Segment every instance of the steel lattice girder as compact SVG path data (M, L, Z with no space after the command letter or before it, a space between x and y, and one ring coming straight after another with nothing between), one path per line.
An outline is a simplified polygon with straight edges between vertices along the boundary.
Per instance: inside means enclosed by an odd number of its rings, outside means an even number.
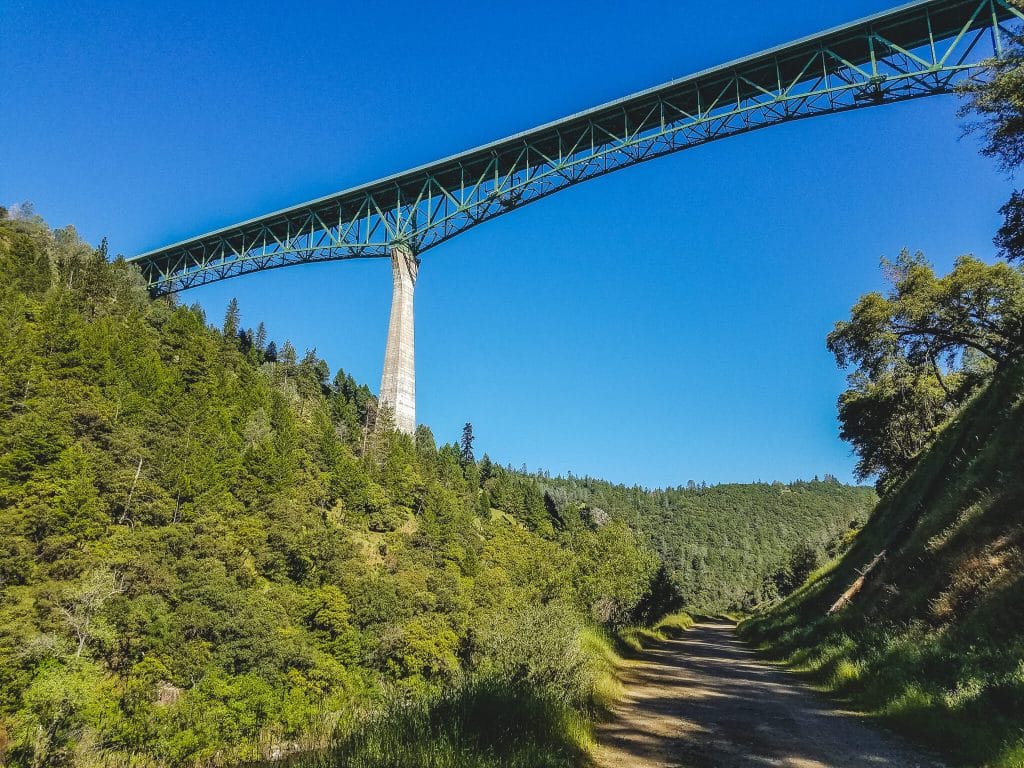
M390 243L400 240L419 253L476 225L572 185L673 152L786 121L950 92L955 84L983 73L986 59L1002 55L1013 33L1007 24L1024 18L1007 0L922 0L869 18L701 72L431 164L137 256L129 261L139 264L153 294L167 294L246 273L313 261L388 256Z

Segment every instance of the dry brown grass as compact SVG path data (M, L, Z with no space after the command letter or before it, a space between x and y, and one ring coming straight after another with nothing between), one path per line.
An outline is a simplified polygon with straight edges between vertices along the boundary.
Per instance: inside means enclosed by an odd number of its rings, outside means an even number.
M1018 527L986 544L979 549L958 559L950 571L948 585L930 603L931 615L936 622L945 623L956 621L968 613L989 592L1004 588L1021 579L1024 569L1024 528Z

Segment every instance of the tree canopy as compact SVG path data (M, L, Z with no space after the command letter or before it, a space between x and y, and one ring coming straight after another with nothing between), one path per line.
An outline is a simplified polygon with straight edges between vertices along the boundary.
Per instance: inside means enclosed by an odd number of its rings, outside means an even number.
M996 159L1002 171L1013 174L1024 162L1024 46L1018 37L1008 48L1001 57L988 62L988 76L980 80L971 80L961 89L967 98L959 113L972 120L967 125L967 131L980 135L983 141L982 154ZM1000 211L1003 217L1003 223L995 238L995 243L1004 257L1011 261L1024 259L1024 192L1015 190Z
M852 444L859 457L857 472L863 478L876 475L883 479L903 472L933 436L936 428L952 415L979 383L999 367L1020 358L1024 350L1024 269L1000 261L989 265L971 256L960 256L949 274L939 277L921 253L911 255L905 249L893 263L883 259L882 266L891 284L887 296L874 291L863 296L851 310L850 320L838 322L826 341L839 366L851 368L850 388L839 397L841 436Z

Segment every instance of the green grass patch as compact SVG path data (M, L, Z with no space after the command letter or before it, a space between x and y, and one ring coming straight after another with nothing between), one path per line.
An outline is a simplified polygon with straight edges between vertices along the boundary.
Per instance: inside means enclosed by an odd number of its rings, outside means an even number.
M684 633L694 625L694 620L689 614L682 612L677 612L666 616L659 620L654 626L654 630L665 637L677 639L681 637Z
M693 626L694 620L689 614L682 612L676 612L663 617L651 626L629 626L617 631L615 638L619 651L625 655L636 655L642 653L646 647L671 639L678 639L688 629Z

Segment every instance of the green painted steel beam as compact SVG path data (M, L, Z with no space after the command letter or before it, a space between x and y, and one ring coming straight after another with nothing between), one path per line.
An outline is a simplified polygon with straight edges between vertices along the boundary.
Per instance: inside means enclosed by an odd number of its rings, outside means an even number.
M418 254L474 226L570 186L643 162L716 140L789 121L951 92L957 83L981 76L990 58L1003 55L1014 28L1024 17L1008 0L921 0L910 4L679 79L427 165L142 254L129 260L140 265L153 294L165 294L252 272L315 261L388 256L391 242L403 241Z

